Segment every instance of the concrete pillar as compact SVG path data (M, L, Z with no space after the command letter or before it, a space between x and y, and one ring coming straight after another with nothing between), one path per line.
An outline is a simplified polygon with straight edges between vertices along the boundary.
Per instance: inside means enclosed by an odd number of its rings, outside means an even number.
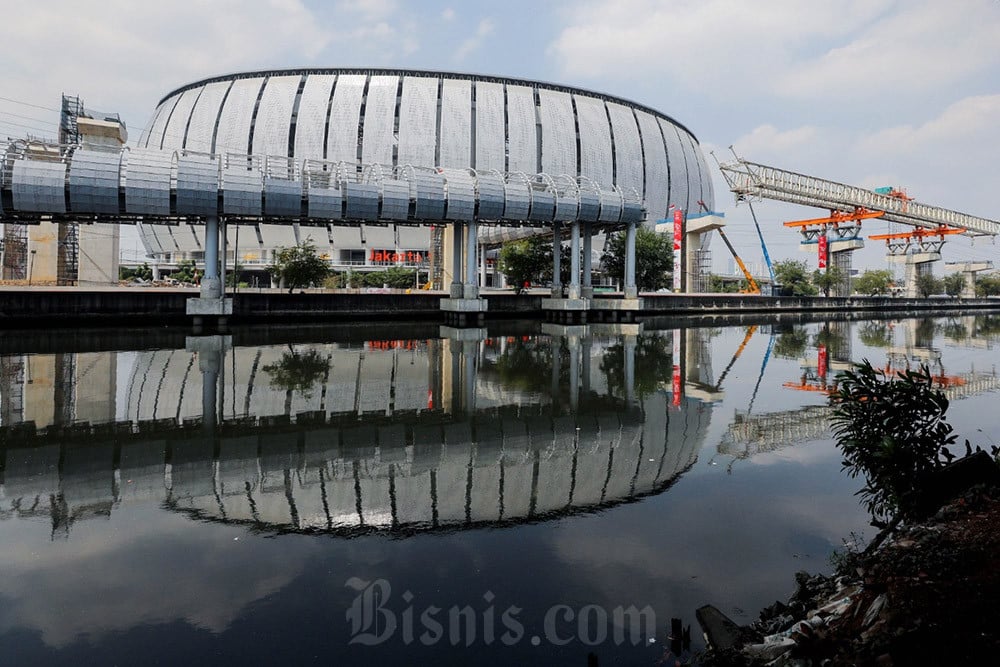
M557 221L553 223L553 275L551 293L552 298L558 299L562 298L561 269L561 223Z
M463 297L467 299L476 299L479 295L479 288L477 278L478 265L477 256L478 247L477 228L477 224L474 220L467 223L466 238L466 256L465 260L466 272L464 287L463 292Z
M453 233L453 245L452 249L453 267L453 275L450 290L450 296L453 298L463 298L464 291L462 283L463 269L462 271L463 247L463 225L459 222L452 223Z
M633 299L638 297L638 291L636 283L636 252L635 248L636 234L636 223L630 222L627 227L626 242L626 251L624 297Z
M152 278L155 282L161 280L161 269L160 265L155 261L151 268L152 270Z
M583 392L589 393L590 390L591 378L592 337L588 334L582 341L581 365L582 385Z
M571 299L578 299L581 297L580 276L580 221L573 221L571 225L571 275L568 296Z
M481 247L479 250L479 283L480 287L486 287L487 281L487 264L485 247Z
M201 282L200 297L216 299L222 297L221 284L219 274L219 221L217 216L210 216L206 219L205 232L205 271Z
M582 283L581 294L582 298L589 299L593 297L592 276L592 224L590 221L583 223L583 250Z
M214 349L203 349L198 351L198 357L199 369L202 375L202 425L208 431L213 431L218 421L218 389L220 373L223 362L223 351Z
M894 263L905 263L905 273L904 298L918 298L917 281L919 276L932 272L932 263L941 259L940 253L934 252L917 252L904 255L891 255L887 258Z

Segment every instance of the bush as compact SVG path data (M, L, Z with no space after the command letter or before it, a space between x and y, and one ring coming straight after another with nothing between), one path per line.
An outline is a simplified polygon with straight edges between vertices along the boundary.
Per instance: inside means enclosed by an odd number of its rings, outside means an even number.
M957 439L945 418L949 403L943 392L935 388L928 366L923 366L917 371L907 370L890 377L883 371L876 371L866 359L853 370L838 374L838 390L833 399L836 405L833 415L834 433L844 458L843 466L853 478L863 473L867 484L857 493L877 525L911 513L918 499L922 481L929 473L944 466L953 456L947 448Z

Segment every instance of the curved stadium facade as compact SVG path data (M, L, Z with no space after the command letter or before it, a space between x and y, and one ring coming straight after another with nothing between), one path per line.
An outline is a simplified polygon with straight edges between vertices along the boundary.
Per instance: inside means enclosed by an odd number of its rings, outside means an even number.
M185 85L163 97L137 146L203 153L283 157L290 165L319 160L358 173L375 165L385 174L412 167L493 172L509 180L513 177L568 182L644 201L648 225L666 216L670 205L693 213L702 201L711 210L714 198L709 170L695 136L679 122L648 107L600 93L540 82L476 75L423 71L360 69L307 69L243 73L216 77ZM375 269L389 265L421 266L432 249L431 229L369 220L322 228L293 225L254 224L240 235L238 250L230 236L229 261L237 260L248 269L270 263L274 250L310 238L337 268ZM202 259L204 242L200 226L139 226L145 249L166 267L182 259Z

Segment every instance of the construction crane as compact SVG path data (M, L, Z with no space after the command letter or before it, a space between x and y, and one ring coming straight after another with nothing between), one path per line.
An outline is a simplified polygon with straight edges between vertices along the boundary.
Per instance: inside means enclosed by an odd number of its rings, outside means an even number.
M760 287L736 251L734 247L725 234L721 227L717 231L729 250L744 275L748 285L747 290L741 290L741 293L756 294L761 294Z
M750 272L721 227L718 227L717 231L737 263L744 275L748 285L748 289L740 291L741 293L756 294L762 294L759 285ZM699 200L698 204L704 212L710 213L704 201ZM765 247L765 255L770 271L770 261ZM772 285L773 283L773 271L772 273ZM761 241L763 245L762 237Z

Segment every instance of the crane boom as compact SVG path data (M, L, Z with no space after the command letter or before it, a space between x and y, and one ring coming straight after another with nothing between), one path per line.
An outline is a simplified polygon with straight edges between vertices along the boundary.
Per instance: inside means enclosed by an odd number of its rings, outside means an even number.
M721 226L717 231L737 263L740 269L743 273L748 283L749 293L754 294L760 294L761 290L757 282L749 271L746 266L725 234Z

